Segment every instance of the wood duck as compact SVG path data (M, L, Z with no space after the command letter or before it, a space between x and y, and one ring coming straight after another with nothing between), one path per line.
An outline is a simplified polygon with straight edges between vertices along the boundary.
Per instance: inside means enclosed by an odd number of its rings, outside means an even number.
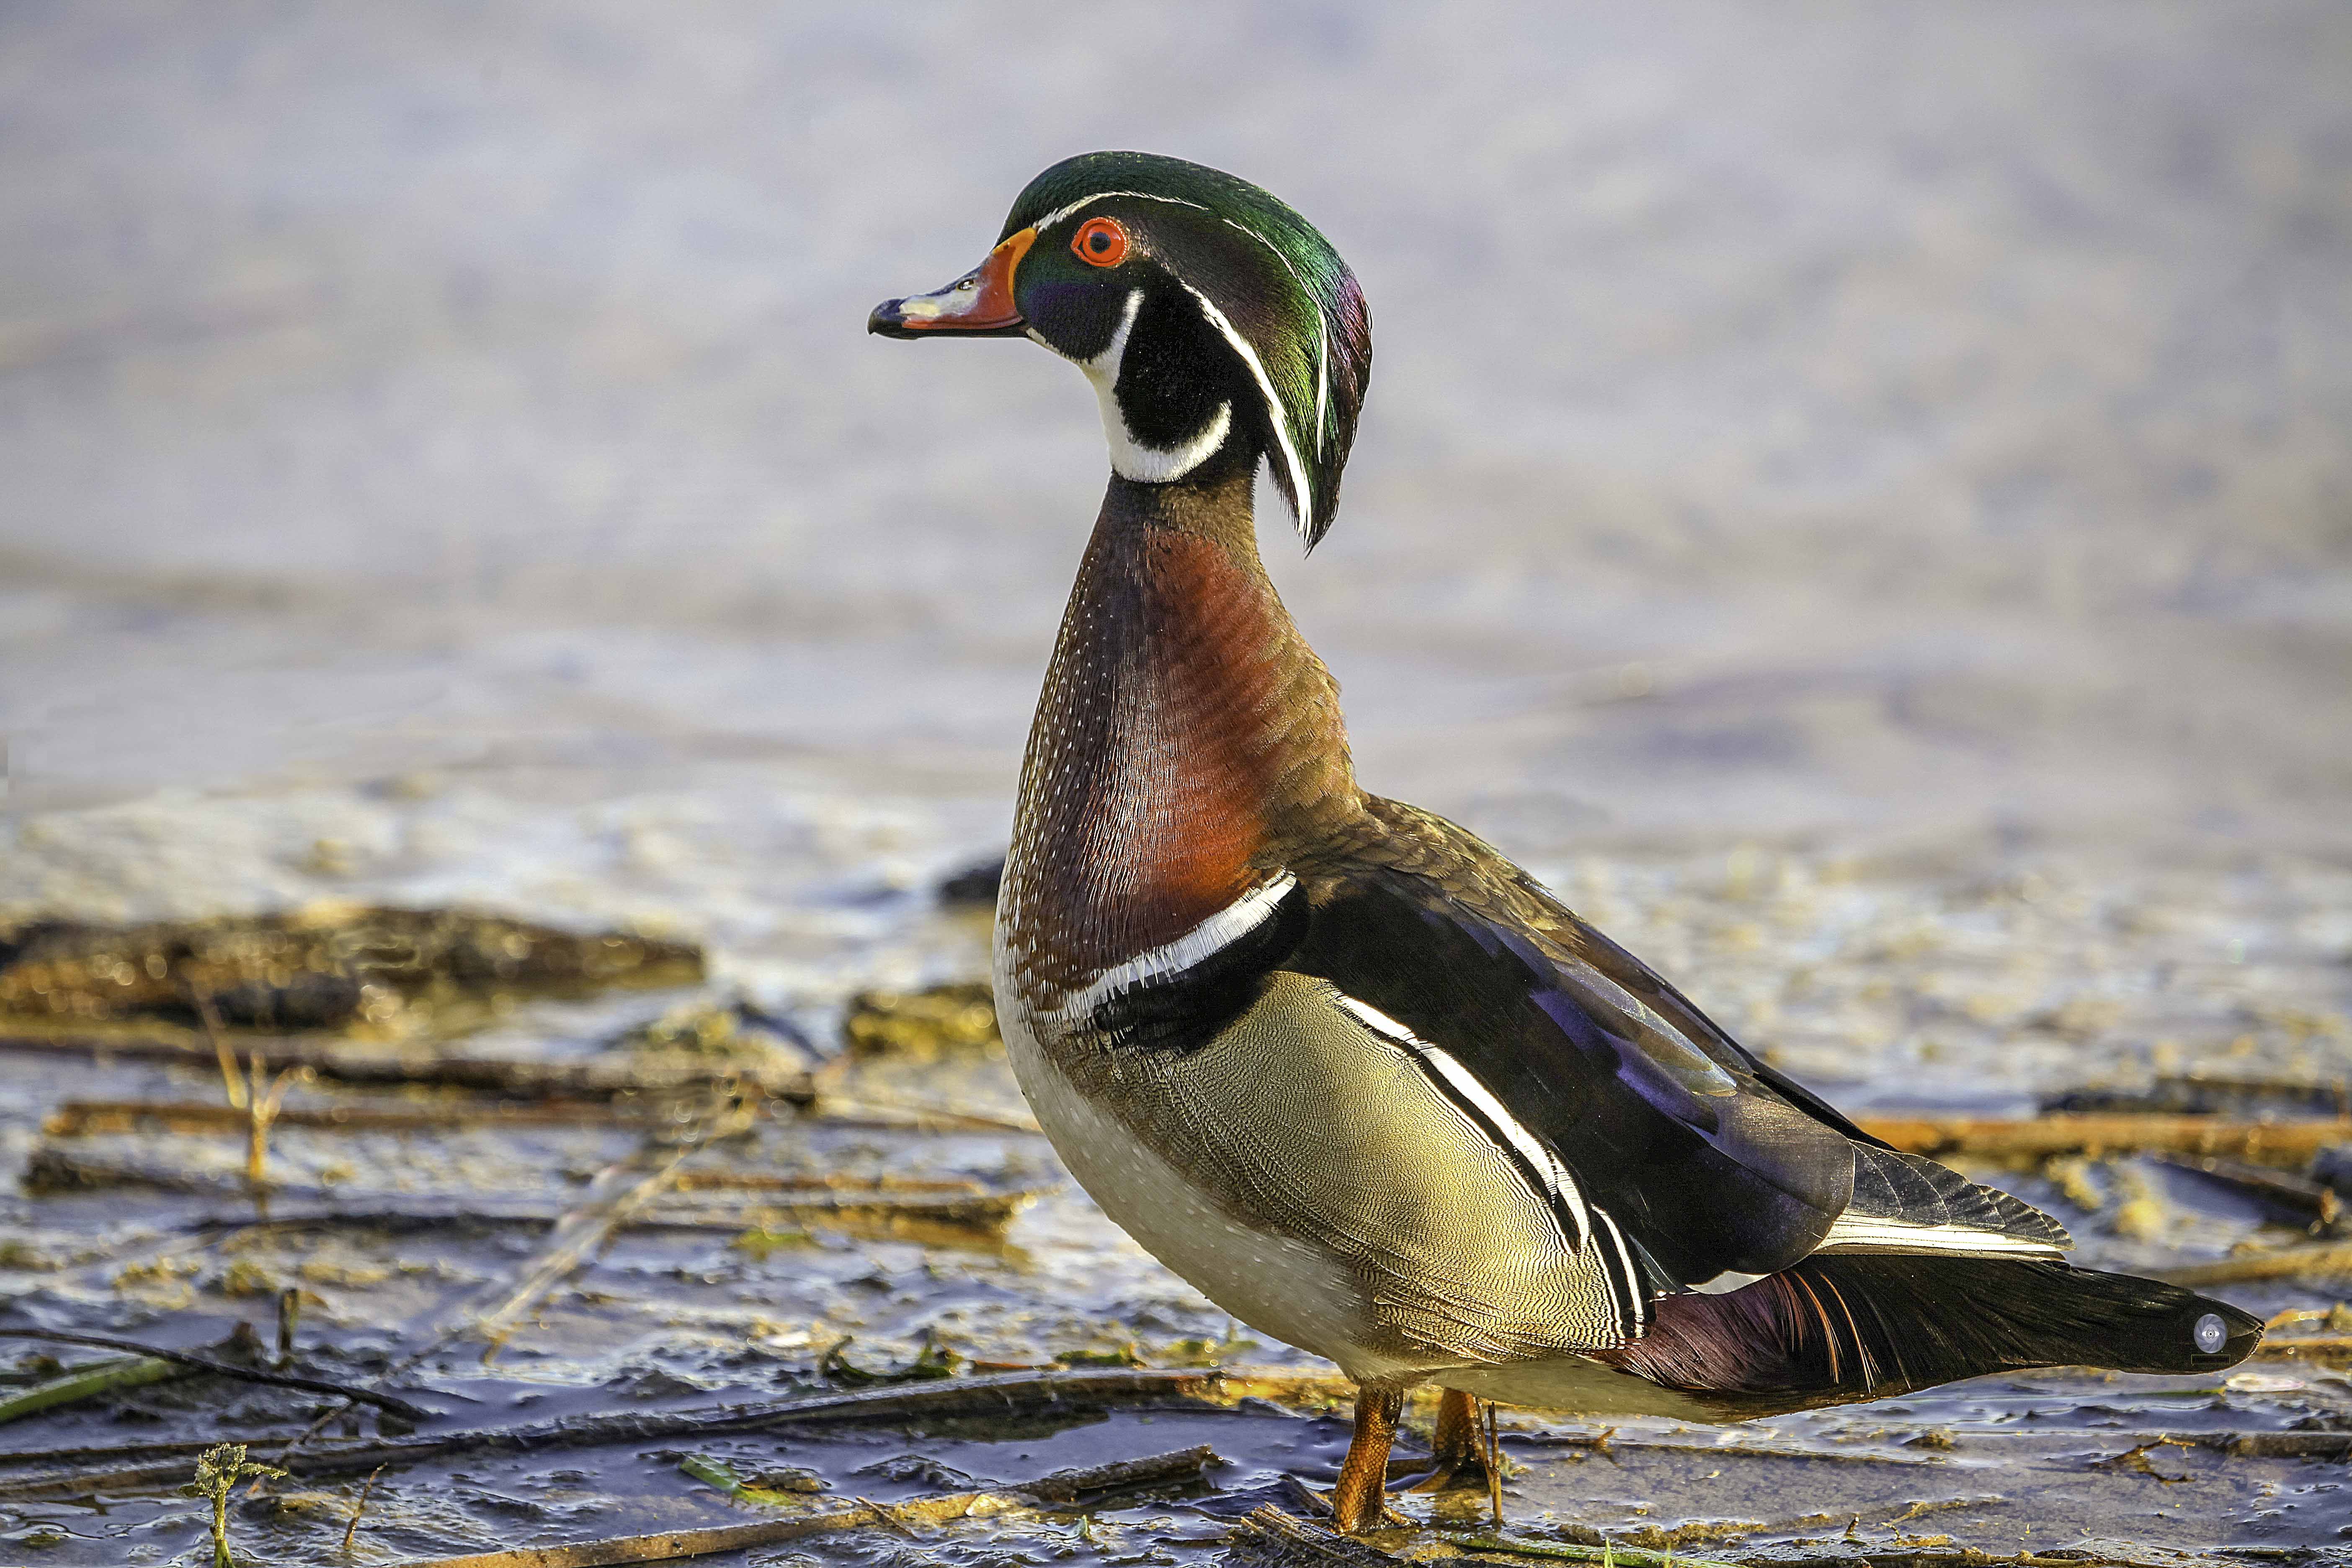
M2261 1337L2256 1318L2167 1284L2069 1267L2062 1226L2018 1199L1883 1143L1733 1040L1685 996L1494 849L1452 822L1357 786L1334 681L1299 634L1260 563L1252 484L1262 460L1310 550L1330 527L1370 371L1370 321L1358 282L1328 241L1291 207L1238 177L1168 157L1113 151L1060 162L1023 190L985 261L945 288L877 306L868 330L889 337L1025 336L1077 364L1098 394L1113 474L1066 612L1029 742L995 930L994 982L1011 1059L1042 1128L1101 1208L1175 1272L1252 1328L1336 1363L1360 1386L1354 1436L1331 1498L1339 1527L1361 1531L1381 1520L1390 1446L1406 1390L1438 1385L1440 1473L1466 1458L1475 1398L1575 1413L1732 1420L1891 1394L1997 1370L2071 1364L2148 1372L2209 1372L2242 1361Z

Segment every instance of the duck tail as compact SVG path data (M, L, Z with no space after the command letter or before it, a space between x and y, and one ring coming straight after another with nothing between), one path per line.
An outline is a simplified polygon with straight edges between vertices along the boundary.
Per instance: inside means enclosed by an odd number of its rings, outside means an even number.
M1675 1295L1658 1300L1650 1333L1608 1358L1619 1368L1675 1390L1781 1409L1882 1396L1992 1372L2065 1365L2152 1373L2209 1372L2233 1365L2250 1354L2263 1336L2261 1321L2234 1307L2154 1279L2076 1268L2053 1261L1949 1255L1818 1255L1732 1293Z

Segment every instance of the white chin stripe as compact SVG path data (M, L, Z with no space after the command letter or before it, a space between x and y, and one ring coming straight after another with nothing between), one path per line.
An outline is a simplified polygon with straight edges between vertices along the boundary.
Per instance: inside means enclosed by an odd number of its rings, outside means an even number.
M1123 356L1144 296L1140 289L1132 289L1127 297L1120 321L1106 347L1090 360L1077 362L1097 391L1112 467L1118 476L1139 483L1167 483L1185 476L1222 447L1231 431L1231 403L1222 404L1199 432L1172 448L1151 447L1137 440L1127 425L1115 393Z
M1127 430L1111 392L1100 390L1105 429L1114 471L1123 479L1140 483L1164 483L1175 480L1194 469L1223 446L1231 429L1231 403L1222 404L1199 433L1175 448L1162 449L1147 447L1134 441Z
M1258 928L1274 915L1282 900L1297 886L1297 878L1286 869L1177 938L1103 972L1081 992L1067 999L1055 1013L1064 1019L1081 1020L1090 1017L1100 1004L1118 994L1186 973Z
M1947 1225L1923 1226L1881 1217L1848 1215L1835 1220L1816 1252L1933 1253L2056 1259L2063 1257L2063 1249L2044 1242L1979 1229Z

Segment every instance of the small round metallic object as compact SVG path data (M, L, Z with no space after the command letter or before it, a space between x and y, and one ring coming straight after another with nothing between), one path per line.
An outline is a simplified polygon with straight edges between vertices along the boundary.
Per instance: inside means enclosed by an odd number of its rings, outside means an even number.
M2200 1317L2192 1327L2192 1338L2196 1348L2200 1353L2211 1354L2221 1352L2227 1342L2227 1326L2220 1315L2209 1312Z

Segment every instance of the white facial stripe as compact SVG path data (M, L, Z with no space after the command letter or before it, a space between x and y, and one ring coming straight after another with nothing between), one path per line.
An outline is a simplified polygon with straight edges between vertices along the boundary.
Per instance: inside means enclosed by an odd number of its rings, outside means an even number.
M1132 190L1112 190L1094 193L1073 201L1038 219L1034 226L1041 232L1095 202L1114 197L1124 197L1156 201L1207 211L1203 205L1182 198Z
M2063 1257L2063 1249L2049 1243L1952 1225L1923 1226L1890 1218L1846 1214L1837 1218L1816 1251L1864 1250L1904 1252L1942 1252L2054 1258Z
M1284 405L1254 346L1236 330L1217 306L1197 289L1185 282L1184 287L1198 302L1209 321L1223 334L1249 368L1265 403L1269 421L1290 477L1296 506L1296 523L1303 536L1309 530L1315 500L1286 419Z
M1180 937L1106 971L1055 1011L1058 1017L1078 1021L1088 1017L1102 1002L1118 993L1188 971L1256 929L1273 915L1281 900L1297 885L1296 876L1285 870L1208 918Z
M1315 500L1282 403L1255 349L1235 330L1223 312L1198 289L1185 283L1209 320L1243 357L1262 394L1291 483L1297 508L1295 521L1302 537L1310 530ZM1198 453L1173 471L1150 476L1121 467L1122 445L1137 453L1153 452L1132 440L1100 380L1097 389L1104 400L1106 430L1110 438L1115 469L1125 477L1145 482L1164 482L1188 471L1221 446L1230 425L1230 405L1225 406L1205 430L1175 450L1179 453ZM1046 214L1033 226L1042 232L1096 202L1115 197L1158 201L1203 211L1211 209L1187 199L1134 190L1113 190L1088 194ZM1328 325L1317 309L1318 334L1315 448L1318 456L1324 451L1328 383ZM1266 248L1289 269L1310 301L1316 298L1286 253L1252 229L1225 217L1224 222ZM1131 294L1126 321L1111 345L1121 352L1139 299ZM1139 469L1158 468L1156 461L1138 459ZM1214 429L1215 440L1203 440ZM1115 361L1109 382L1116 381ZM1033 330L1028 335L1044 343Z
M1231 403L1222 404L1198 432L1171 448L1159 448L1138 441L1127 425L1115 394L1121 362L1143 299L1142 289L1131 289L1127 296L1121 319L1106 347L1092 359L1077 362L1097 391L1114 472L1133 482L1165 483L1177 479L1199 466L1224 444L1231 428Z
M1304 297L1317 303L1318 355L1317 399L1313 434L1315 449L1319 457L1325 449L1325 418L1328 391L1328 324L1316 294L1286 252L1254 230L1227 217L1223 221L1269 251L1292 275Z
M1472 1105L1547 1184L1549 1195L1564 1203L1575 1218L1580 1234L1564 1238L1571 1251L1580 1251L1592 1224L1577 1185L1551 1151L1527 1130L1455 1057L1421 1039L1403 1025L1368 1003L1343 994L1337 998L1339 1006L1373 1032L1387 1037L1417 1058L1459 1098Z
M1276 257L1292 275L1303 296L1315 304L1318 332L1317 394L1313 436L1315 450L1319 458L1325 450L1328 399L1328 324L1316 293L1285 251L1252 229L1227 217L1223 221L1258 243ZM1306 525L1301 519L1302 532Z

